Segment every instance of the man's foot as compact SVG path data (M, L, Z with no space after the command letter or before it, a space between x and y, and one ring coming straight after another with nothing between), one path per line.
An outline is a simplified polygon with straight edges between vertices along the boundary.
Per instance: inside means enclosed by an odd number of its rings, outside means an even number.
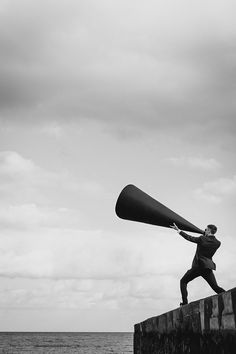
M189 303L187 302L181 302L180 305L181 306L187 305Z

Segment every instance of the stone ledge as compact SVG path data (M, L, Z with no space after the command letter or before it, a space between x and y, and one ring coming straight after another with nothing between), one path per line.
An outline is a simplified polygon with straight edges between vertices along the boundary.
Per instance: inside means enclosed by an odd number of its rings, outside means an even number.
M223 293L205 298L191 303L155 317L150 318L134 326L134 354L175 353L207 353L236 353L236 287Z

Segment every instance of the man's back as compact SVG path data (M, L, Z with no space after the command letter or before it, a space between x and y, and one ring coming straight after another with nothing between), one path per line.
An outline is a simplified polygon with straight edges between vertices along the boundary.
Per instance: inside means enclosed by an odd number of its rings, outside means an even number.
M215 236L208 236L202 235L199 237L194 237L189 235L182 231L181 230L180 235L186 239L191 242L197 243L197 248L192 264L192 268L197 267L213 269L217 269L215 264L212 260L212 258L218 248L220 247L221 243L219 240L217 240Z
M197 245L199 245L199 254L209 258L212 258L218 248L220 247L221 243L219 240L217 240L215 236L207 236L202 235L200 238L201 242Z

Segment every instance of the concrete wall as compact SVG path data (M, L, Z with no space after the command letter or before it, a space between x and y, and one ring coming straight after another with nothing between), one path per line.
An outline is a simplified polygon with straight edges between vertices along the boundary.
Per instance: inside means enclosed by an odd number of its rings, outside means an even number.
M163 314L159 316L150 318L134 326L134 354L170 354L175 353L184 354L186 353L197 354L201 353L206 354L236 354L236 287L227 292L202 299Z

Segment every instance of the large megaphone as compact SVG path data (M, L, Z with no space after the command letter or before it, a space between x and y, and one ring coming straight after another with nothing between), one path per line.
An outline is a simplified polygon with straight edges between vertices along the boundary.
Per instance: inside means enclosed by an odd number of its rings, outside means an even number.
M156 225L164 227L169 227L175 223L182 230L203 234L205 232L186 220L185 219L145 193L134 185L130 184L125 187L121 192L118 198L115 209L117 214L119 218L135 221Z

